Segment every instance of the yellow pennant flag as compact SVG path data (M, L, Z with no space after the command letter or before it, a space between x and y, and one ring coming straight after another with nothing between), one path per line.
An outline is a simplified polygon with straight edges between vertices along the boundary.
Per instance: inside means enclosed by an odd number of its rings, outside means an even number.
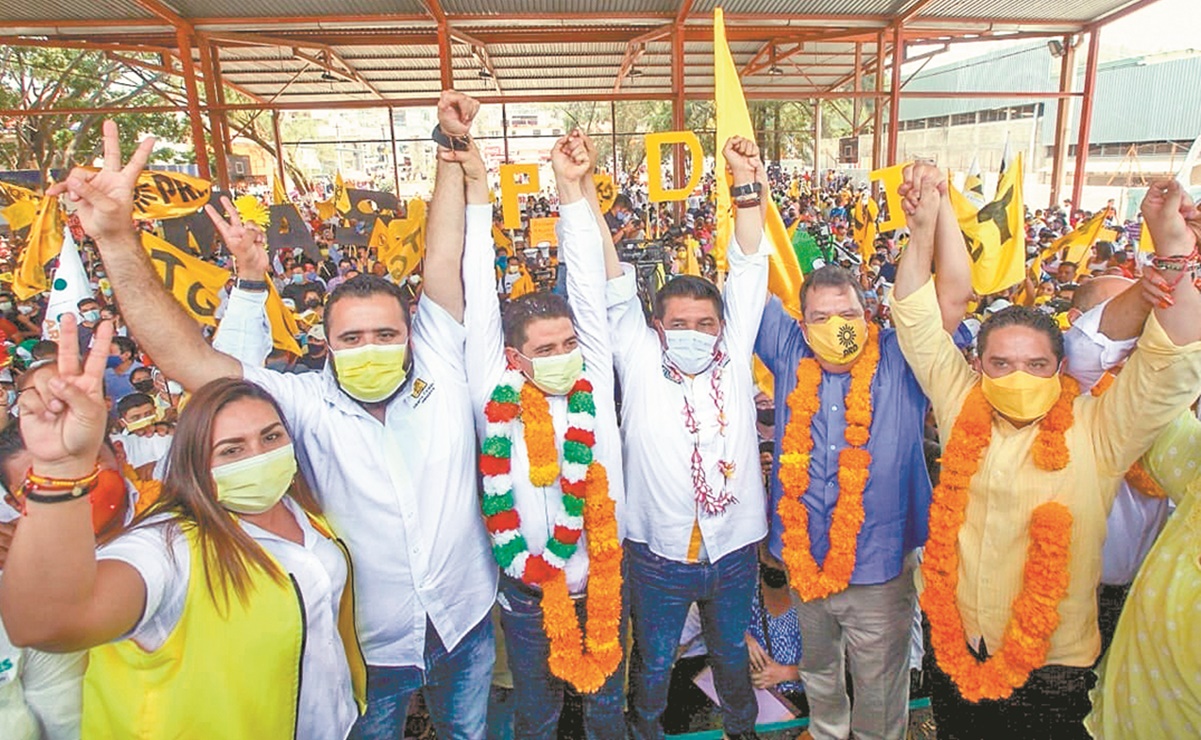
M38 212L38 201L34 199L21 199L14 202L0 210L8 224L10 229L14 231L24 228L32 223Z
M513 252L513 245L512 241L496 223L493 223L492 230L492 234L495 246L500 248L504 251L506 255L512 256Z
M997 293L1023 281L1025 277L1025 237L1022 183L1023 179L1022 158L1020 152L1001 177L994 200L977 211L968 199L951 184L948 188L951 200L972 261L972 283L974 291L981 296Z
M701 271L697 255L700 245L694 238L685 238L685 257L683 265L683 274L701 277Z
M281 178L277 177L274 179L273 190L273 204L286 204L290 202L288 196L285 182Z
M1155 248L1154 243L1147 226L1145 220L1141 225L1138 251L1144 253L1155 253Z
M153 234L142 232L142 245L167 288L191 317L201 323L211 326L218 324L214 314L219 302L219 293L231 277L231 272L191 255ZM301 351L294 337L299 331L291 314L284 306L271 281L268 281L269 296L266 308L275 347L299 355Z
M50 289L50 284L45 272L45 265L61 253L63 241L63 222L60 215L57 196L41 198L37 206L37 211L31 224L27 243L20 257L13 285L14 294L21 300L26 300Z
M1106 215L1105 211L1100 211L1088 220L1080 224L1072 231L1056 239L1039 257L1047 258L1067 249L1065 260L1077 265L1077 276L1087 273L1088 254L1098 239L1103 228Z
M608 213L611 209L617 194L617 190L612 176L606 173L594 173L593 178L595 189L597 194L599 207L602 214Z
M725 177L725 161L722 150L729 137L737 135L754 140L755 136L739 76L726 39L723 10L719 7L714 10L714 60L717 157L717 238L713 253L719 269L724 269L726 250L733 236L733 222L729 185ZM769 192L763 192L762 197L763 206L767 208L766 231L774 249L770 257L769 291L780 298L785 308L796 316L800 316L800 292L803 276L783 220ZM752 250L756 245L741 245Z
M879 207L874 199L868 198L855 205L852 210L853 235L856 242L860 247L863 265L866 266L875 252L875 242L877 234L877 220L879 216Z
M348 213L351 209L351 205L348 193L344 184L340 171L337 171L335 179L335 186L332 200L337 212L344 214Z
M406 219L394 219L388 224L384 233L384 246L378 250L378 260L384 264L393 280L398 283L407 278L418 266L425 253L426 207L424 201L415 198L408 203L407 215ZM381 222L377 221L377 229Z
M323 221L327 221L335 217L336 213L336 209L332 198L325 201L315 201L314 205L319 218Z
M176 218L195 214L209 202L212 191L212 183L202 179L181 173L165 171L143 171L136 182L134 196L134 219L139 220L154 220ZM88 167L89 171L97 172L98 168Z
M10 203L14 203L25 200L30 200L35 201L42 197L32 190L16 185L0 181L0 198L2 198Z

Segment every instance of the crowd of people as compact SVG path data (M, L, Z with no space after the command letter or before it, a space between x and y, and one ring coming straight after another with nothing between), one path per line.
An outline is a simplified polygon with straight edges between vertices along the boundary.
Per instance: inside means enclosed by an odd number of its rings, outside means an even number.
M0 324L7 346L0 445L0 735L6 738L146 737L399 738L419 703L439 738L556 738L570 720L586 738L663 738L682 702L679 686L707 665L727 737L754 738L761 691L808 718L808 738L905 738L913 696L929 695L938 738L1183 738L1201 735L1201 545L1198 396L1201 392L1200 211L1176 182L1155 182L1134 224L1103 214L1111 233L1073 264L1054 242L1094 215L1069 206L1027 215L1027 279L995 295L978 295L945 173L926 163L908 167L900 191L907 228L861 239L868 186L835 173L788 173L764 161L754 140L722 141L732 205L731 231L718 246L714 173L671 218L631 186L605 211L596 189L597 148L580 130L559 139L551 153L555 194L524 201L527 216L557 216L557 245L503 244L485 165L469 134L479 104L449 91L438 102L438 162L421 271L395 282L374 251L320 237L320 260L277 249L228 202L207 209L234 275L221 297L216 331L202 330L166 288L142 246L133 217L133 187L155 144L145 139L124 164L116 125L106 122L103 167L76 170L49 190L72 204L93 293L63 315L47 318L45 298L0 293ZM791 249L806 276L797 296L768 293L771 254ZM266 306L274 291L296 318L301 356L275 348ZM667 243L663 279L649 291L636 261L649 242ZM794 242L774 245L763 223L772 199ZM60 325L57 341L42 339L44 318Z

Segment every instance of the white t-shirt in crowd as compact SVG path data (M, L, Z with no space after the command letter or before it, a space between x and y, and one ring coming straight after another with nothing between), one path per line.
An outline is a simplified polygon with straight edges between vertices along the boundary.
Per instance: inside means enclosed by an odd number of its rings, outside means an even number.
M304 545L285 540L244 520L238 520L244 530L294 576L304 599L306 625L297 734L300 738L344 740L358 716L346 656L337 627L339 605L348 574L345 560L338 546L315 530L296 502L286 497L283 502L304 532ZM190 561L187 539L166 515L125 533L98 552L98 559L124 561L140 574L146 586L146 609L131 633L125 636L149 652L163 646L182 616L189 583Z

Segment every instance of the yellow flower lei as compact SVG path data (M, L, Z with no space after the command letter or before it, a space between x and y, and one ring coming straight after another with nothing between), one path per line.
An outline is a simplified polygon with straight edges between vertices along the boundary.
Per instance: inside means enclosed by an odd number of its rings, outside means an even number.
M782 441L779 475L783 490L777 509L783 525L783 560L789 572L791 584L805 602L823 598L847 589L856 561L858 536L864 520L863 496L868 479L871 457L865 448L869 440L872 415L871 384L880 360L877 329L869 324L863 355L851 368L851 381L845 402L847 447L839 454L839 498L834 510L829 533L830 547L821 567L812 557L808 526L808 511L802 500L810 484L809 466L813 443L810 422L820 406L819 388L823 371L814 358L803 359L798 365L796 386L787 399L790 415Z
M570 683L581 693L594 693L600 689L621 663L623 652L620 633L622 606L621 548L618 538L614 501L608 495L609 487L605 467L595 462L589 466L584 520L588 551L590 560L586 602L587 638L583 636L575 605L571 597L562 571L544 584L541 602L544 630L550 641L549 668L554 675Z
M1028 680L1030 672L1044 665L1051 637L1059 625L1058 605L1068 590L1072 514L1065 505L1055 502L1044 503L1033 511L1029 527L1030 537L1021 591L1015 599L999 650L982 663L970 654L957 600L959 573L958 534L965 520L971 480L977 471L982 454L991 441L993 411L978 383L970 392L953 427L943 458L939 485L934 489L930 513L930 533L921 567L924 581L921 603L931 624L931 641L939 667L953 680L959 691L967 700L1004 699ZM1067 452L1062 433L1071 425L1071 403L1079 389L1073 380L1066 378L1057 404L1040 425L1041 454L1036 440L1034 462L1044 471L1047 465L1067 465Z
M521 415L524 440L526 445L529 464L529 477L531 484L537 487L547 487L552 485L559 479L558 451L556 445L553 424L546 396L531 383L524 383L521 392Z

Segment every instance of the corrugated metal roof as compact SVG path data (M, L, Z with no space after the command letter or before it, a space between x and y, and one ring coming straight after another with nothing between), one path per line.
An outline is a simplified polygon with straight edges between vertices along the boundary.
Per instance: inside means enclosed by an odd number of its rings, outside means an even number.
M276 17L302 19L306 16L320 16L329 15L331 11L348 16L357 15L379 15L394 14L421 15L427 11L419 0L340 0L335 4L322 0L256 0L249 2L242 0L171 0L171 4L184 17L204 18L225 17Z
M79 20L90 20L145 19L155 17L127 0L37 0L37 2L22 2L18 0L6 0L0 7L0 20L10 21Z
M939 16L962 18L972 17L1006 19L1059 20L1087 21L1096 19L1111 11L1130 4L1130 0L1053 0L1049 2L1032 2L1028 0L934 0L920 12L923 17L935 17Z
M617 16L636 13L674 13L679 0L567 0L473 0L441 0L443 9L447 14L462 15L507 15L563 13L602 13Z

